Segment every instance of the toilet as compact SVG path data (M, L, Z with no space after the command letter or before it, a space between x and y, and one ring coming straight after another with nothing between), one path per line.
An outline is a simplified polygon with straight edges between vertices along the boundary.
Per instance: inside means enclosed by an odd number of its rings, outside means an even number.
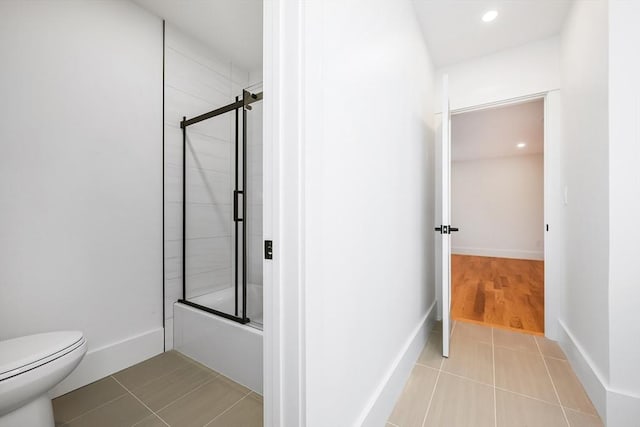
M60 331L20 337L0 342L0 427L54 427L54 421L52 407L48 392L70 374L80 362L87 349L86 339L80 331Z

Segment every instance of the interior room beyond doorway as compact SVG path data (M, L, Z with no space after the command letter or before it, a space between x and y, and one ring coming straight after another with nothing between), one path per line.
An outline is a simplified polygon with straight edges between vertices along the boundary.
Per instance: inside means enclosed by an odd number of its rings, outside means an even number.
M533 333L544 333L544 99L536 99L523 102L452 115L451 196L452 222L461 230L452 237L452 315L454 319L478 322Z

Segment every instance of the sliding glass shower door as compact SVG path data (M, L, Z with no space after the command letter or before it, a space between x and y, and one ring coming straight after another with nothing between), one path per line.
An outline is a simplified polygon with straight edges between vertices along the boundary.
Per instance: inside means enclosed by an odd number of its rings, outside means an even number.
M251 299L247 295L247 219L249 214L247 200L251 196L247 189L247 141L248 117L254 104L262 99L262 93L244 92L229 104L191 119L184 118L181 124L183 135L183 260L183 303L196 307L241 323L248 323L250 319L247 305Z

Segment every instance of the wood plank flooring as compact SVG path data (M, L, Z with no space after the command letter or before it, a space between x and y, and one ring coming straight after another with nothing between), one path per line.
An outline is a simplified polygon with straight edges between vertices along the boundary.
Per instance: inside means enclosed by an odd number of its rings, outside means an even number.
M452 318L483 323L505 328L536 333L544 333L544 262L540 261L461 255L452 255Z

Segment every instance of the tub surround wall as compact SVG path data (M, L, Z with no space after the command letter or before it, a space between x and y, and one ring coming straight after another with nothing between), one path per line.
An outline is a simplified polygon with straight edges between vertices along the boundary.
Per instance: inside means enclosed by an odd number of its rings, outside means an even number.
M165 64L165 292L166 349L173 348L173 303L182 297L182 132L178 125L184 116L190 118L231 103L249 82L249 73L236 67L231 61L226 60L202 43L188 36L173 26L167 23L165 42L166 49ZM228 113L191 126L187 130L187 261L186 269L188 298L232 286L233 248L232 193L234 184L235 150L234 146L235 122L233 113Z
M77 369L53 393L60 394L141 361L162 351L162 85L162 21L130 2L106 1L24 2L0 1L0 114L3 119L0 128L0 278L0 339L54 330L81 329L88 341L88 353Z

